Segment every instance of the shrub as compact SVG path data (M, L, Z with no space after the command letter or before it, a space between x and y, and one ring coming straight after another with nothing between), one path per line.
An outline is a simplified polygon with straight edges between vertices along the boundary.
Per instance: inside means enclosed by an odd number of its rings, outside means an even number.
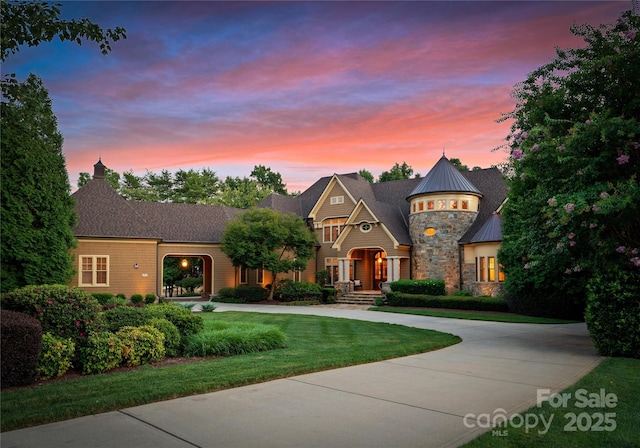
M457 291L456 291L452 294L453 296L462 297L472 297L473 295L472 291L464 290L459 290Z
M411 294L418 294L432 296L444 296L446 293L444 280L431 280L427 279L421 280L412 280L404 279L389 283L390 285L391 291L395 292Z
M640 288L640 277L637 272L633 272L631 269L619 269L596 273L589 281L587 287L588 291L585 318L591 339L599 353L604 356L620 356L640 359Z
M281 348L286 346L286 336L279 327L272 325L238 322L217 322L214 329L191 336L185 340L185 355L190 356L227 356Z
M334 287L323 287L322 290L322 301L325 303L335 303L336 295L336 291Z
M28 286L13 291L4 296L2 302L3 308L21 312L36 317L42 325L42 330L57 336L72 338L78 348L86 338L89 332L99 327L99 314L101 307L96 299L79 288L60 285L39 285L37 286Z
M164 336L165 355L172 357L178 356L181 346L181 336L176 326L168 320L163 318L153 318L149 320L148 324L156 328L162 332Z
M115 332L121 328L127 326L140 326L146 324L151 319L152 315L147 308L128 306L119 306L103 311L103 319L105 327L108 331Z
M37 374L41 379L56 378L61 376L69 370L72 365L72 361L75 351L75 345L71 338L60 338L55 336L50 333L44 333L42 336L42 342L39 360L37 366Z
M206 303L201 305L201 310L204 312L213 312L216 308L214 304L212 303Z
M469 297L439 296L430 296L414 294L408 294L391 291L386 294L387 302L389 306L407 307L418 307L439 308L469 310L486 311L508 312L509 308L502 298L494 298L485 296L468 298Z
M243 286L237 286L235 293L235 297L241 299L246 303L259 302L265 300L267 293L267 289L257 286Z
M133 304L142 304L144 299L142 295L143 294L133 294L130 299Z
M221 288L218 292L218 298L228 299L230 298L234 298L236 297L235 292L236 292L236 288L230 287L223 287L225 288Z
M158 317L167 319L177 327L183 339L204 329L204 322L201 316L193 313L188 309L180 307L172 303L164 303L150 306L146 308L152 317Z
M153 293L148 293L145 295L144 302L147 304L151 304L155 303L156 299L156 295Z
M115 368L121 364L123 357L123 353L122 342L116 334L109 332L90 333L85 345L79 349L79 361L82 367L82 374L95 374L105 372Z
M147 325L136 327L129 326L121 328L116 334L119 338L122 344L122 357L123 361L126 366L135 366L159 360L165 355L164 336L162 332L153 326Z
M36 371L42 339L42 328L40 322L35 318L23 313L7 310L0 310L0 383L2 388L32 384L36 378Z
M294 282L287 279L278 282L274 295L284 302L302 301L309 300L322 300L322 289L319 284L310 282Z
M109 303L113 300L114 296L113 294L106 292L94 292L96 293L91 293L91 296L95 298L101 305L104 305Z
M194 293L195 289L202 286L203 282L203 277L185 277L174 284L180 287L186 289L188 293Z

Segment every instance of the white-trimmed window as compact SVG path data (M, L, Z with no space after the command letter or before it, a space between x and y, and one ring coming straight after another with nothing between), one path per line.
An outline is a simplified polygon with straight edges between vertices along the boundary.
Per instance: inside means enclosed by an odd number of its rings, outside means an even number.
M246 267L242 266L240 269L240 284L247 284L248 282L248 270Z
M346 218L331 218L323 220L323 243L332 242L336 241L346 222Z
M334 196L330 198L330 204L333 205L343 204L344 202L344 196Z
M302 276L302 271L298 269L294 269L292 272L292 280L295 282L301 282Z
M263 284L264 282L264 268L262 267L256 270L256 283L259 284Z
M79 286L109 286L109 255L98 255L94 256L82 255L79 258L80 265Z

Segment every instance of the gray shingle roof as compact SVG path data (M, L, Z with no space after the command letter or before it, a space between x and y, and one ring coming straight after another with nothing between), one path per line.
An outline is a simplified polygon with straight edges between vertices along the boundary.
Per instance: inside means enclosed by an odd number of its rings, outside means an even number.
M414 196L431 193L450 192L471 193L481 195L481 191L472 183L443 155L437 163L407 197L407 199Z

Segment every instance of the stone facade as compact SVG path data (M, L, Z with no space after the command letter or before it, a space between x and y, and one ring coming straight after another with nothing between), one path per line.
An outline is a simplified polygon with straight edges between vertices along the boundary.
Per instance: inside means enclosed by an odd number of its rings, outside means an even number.
M504 294L504 282L474 282L471 286L471 290L474 296L485 296L498 297Z
M448 211L430 211L411 214L409 218L410 235L413 241L412 266L412 278L419 279L443 279L446 285L447 293L450 294L459 289L460 282L459 247L458 242L477 217L477 212L467 211ZM428 228L435 229L435 233L429 236L425 232Z

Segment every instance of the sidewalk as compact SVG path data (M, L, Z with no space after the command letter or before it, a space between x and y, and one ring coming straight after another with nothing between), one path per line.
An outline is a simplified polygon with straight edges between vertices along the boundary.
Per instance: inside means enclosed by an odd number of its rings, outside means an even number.
M453 333L463 338L462 343L437 351L379 362L309 374L201 395L182 398L0 434L1 448L34 447L122 448L131 447L234 447L241 448L264 447L349 447L456 447L472 439L485 430L475 427L473 419L465 418L468 414L492 413L501 407L508 415L522 411L535 404L537 389L544 388L558 391L575 382L598 364L601 359L595 352L584 324L552 325L514 324L425 317L325 306L303 307L218 304L217 312L232 310L321 315L400 324Z

